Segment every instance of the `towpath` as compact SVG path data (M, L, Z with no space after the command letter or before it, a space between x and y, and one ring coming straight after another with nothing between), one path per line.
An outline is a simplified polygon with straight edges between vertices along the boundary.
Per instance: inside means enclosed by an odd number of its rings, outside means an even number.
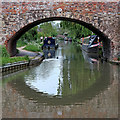
M42 56L42 53L40 52L33 52L25 50L24 51L25 46L21 46L23 47L16 48L20 51L19 52L16 56L23 56L28 55L29 57Z

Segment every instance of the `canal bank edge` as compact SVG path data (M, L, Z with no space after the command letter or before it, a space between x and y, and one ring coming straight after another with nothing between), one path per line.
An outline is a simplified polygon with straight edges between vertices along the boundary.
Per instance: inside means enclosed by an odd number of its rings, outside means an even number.
M19 61L19 62L15 62L13 64L9 63L7 65L0 67L0 73L5 73L5 72L8 72L10 73L13 72L13 70L15 70L15 72L20 70L19 70L27 68L28 67L39 65L43 61L44 58L44 55L42 55L41 57L36 57L34 59L32 59L26 62L26 61ZM10 71L11 71L11 72Z

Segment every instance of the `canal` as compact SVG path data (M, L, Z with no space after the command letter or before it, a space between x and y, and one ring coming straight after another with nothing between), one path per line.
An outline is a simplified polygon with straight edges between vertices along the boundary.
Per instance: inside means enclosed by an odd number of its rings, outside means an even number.
M118 118L118 84L119 66L110 64L103 61L99 60L97 56L92 54L87 54L83 51L81 51L80 47L73 43L64 41L58 41L59 46L57 50L44 50L45 58L42 63L38 66L22 70L18 72L3 76L2 87L2 104L3 118Z

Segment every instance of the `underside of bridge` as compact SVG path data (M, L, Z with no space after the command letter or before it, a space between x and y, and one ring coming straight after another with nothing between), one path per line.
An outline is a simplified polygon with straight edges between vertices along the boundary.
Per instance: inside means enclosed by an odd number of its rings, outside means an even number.
M8 43L8 51L12 57L13 56L16 55L16 44L18 39L26 32L30 29L37 25L39 25L41 23L52 21L59 20L63 20L77 23L82 25L87 28L100 37L100 39L103 43L103 53L105 58L109 58L110 54L110 41L108 37L98 29L96 28L91 24L87 23L83 21L78 20L64 17L49 17L51 18L47 18L39 20L38 20L29 24L25 26L17 32L15 34L13 37L11 37Z

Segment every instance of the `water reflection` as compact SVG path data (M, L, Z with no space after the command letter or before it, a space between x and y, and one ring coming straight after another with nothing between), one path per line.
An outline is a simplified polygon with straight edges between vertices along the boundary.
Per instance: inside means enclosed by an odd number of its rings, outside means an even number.
M52 49L43 49L44 56L46 59L49 58L55 58L55 49L54 48Z
M33 98L35 99L36 98L40 103L41 101L35 97L39 95L40 99L43 96L48 96L48 99L45 100L49 103L52 103L52 100L49 100L49 97L54 97L53 101L57 100L57 104L61 104L64 100L65 105L67 102L67 104L72 102L73 103L76 101L82 101L86 99L90 99L94 96L109 84L110 75L109 69L109 65L105 63L103 67L102 64L103 63L99 63L98 58L93 58L93 56L89 56L82 51L81 55L81 50L71 43L67 43L66 45L62 42L60 42L59 45L60 46L57 51L53 50L45 50L44 53L48 55L49 52L54 53L56 54L51 54L53 58L45 59L41 64L41 65L26 71L26 74L24 75L21 74L21 77L16 76L16 78L11 82L12 86L17 86L16 88L20 90L21 89L28 90L29 95L26 96L30 97L32 92L37 95ZM107 75L104 81L104 82L100 80L103 79L103 78L106 73ZM98 85L99 84L99 88L94 87ZM20 87L19 84L23 84ZM97 70L98 66L100 66L99 69L98 68ZM93 60L95 61L93 63L92 59ZM42 93L42 95L40 94L38 93ZM58 99L61 98L63 99ZM69 98L69 103L68 101Z
M57 79L55 78L59 78L59 79L62 78L60 74L60 68L61 70L60 61L56 59L57 60L44 60L42 64L39 67L38 69L38 67L32 71L27 75L25 77L25 81L26 85L30 86L33 89L37 89L37 92L42 92L46 93L50 95L58 95L57 92L57 88L59 83L58 79ZM49 69L53 68L52 69L52 70Z
M86 63L89 63L89 67L92 72L95 68L96 69L99 71L99 67L100 63L98 62L101 62L97 59L99 58L98 54L92 53L88 53L83 50L82 49L82 54Z
M30 86L31 88L40 92L46 93L53 96L58 95L64 96L73 95L79 93L79 92L89 88L90 86L96 82L100 75L99 74L96 70L94 71L88 68L87 71L88 72L84 72L87 70L83 67L85 66L82 67L84 58L82 61L79 56L79 51L76 55L76 52L74 48L75 46L71 44L65 45L62 44L60 48L59 47L55 54L54 55L51 53L55 53L55 51L56 50L44 50L45 55L45 57L47 52L47 57L49 53L51 54L51 58L53 57L57 58L58 56L58 59L45 59L40 66L31 71L30 71L29 75L26 75L25 78L26 84ZM36 77L31 79L31 75ZM61 44L60 42L59 44Z
M18 73L3 77L3 98L5 102L9 96L11 100L11 94L9 90L14 91L15 100L17 95L20 99L22 95L28 102L34 101L27 109L29 111L40 111L43 109L44 113L46 110L46 114L42 116L46 118L46 115L51 114L49 110L54 111L55 115L52 114L52 117L66 116L77 117L85 117L84 111L87 112L94 110L98 108L108 110L108 113L105 114L105 116L110 116L110 114L117 117L117 96L116 98L117 92L117 87L116 87L118 79L117 77L113 78L113 76L117 76L116 72L112 70L113 65L107 64L109 63L99 61L97 56L89 55L80 50L81 49L72 43L66 43L59 41L59 47L57 51L51 52L54 53L53 58L45 59L42 64L38 66L31 69L28 69ZM102 107L108 103L104 103L107 102L112 106L109 111L109 105L105 108ZM6 115L6 109L7 105L4 101L4 115ZM23 104L26 104L24 99L22 100ZM112 104L111 102L111 98L114 99ZM31 110L30 107L34 107L34 110ZM10 103L15 101L9 100ZM85 109L89 106L89 110ZM92 119L95 115L91 115ZM8 91L9 95L5 93ZM84 107L80 108L82 104ZM44 52L48 55L47 51ZM91 107L93 104L94 108ZM116 70L117 72L117 67ZM99 114L99 109L98 112Z

